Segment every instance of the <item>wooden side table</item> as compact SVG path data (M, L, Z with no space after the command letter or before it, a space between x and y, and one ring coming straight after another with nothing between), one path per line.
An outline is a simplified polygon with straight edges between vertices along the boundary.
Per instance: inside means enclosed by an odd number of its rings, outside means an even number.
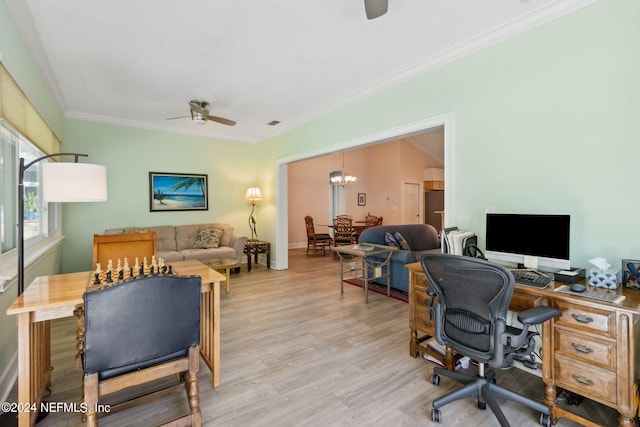
M263 253L266 255L267 268L270 269L270 242L263 241L259 240L248 240L245 245L244 252L247 256L248 271L251 271L252 265L252 254L256 265L258 262L258 254Z

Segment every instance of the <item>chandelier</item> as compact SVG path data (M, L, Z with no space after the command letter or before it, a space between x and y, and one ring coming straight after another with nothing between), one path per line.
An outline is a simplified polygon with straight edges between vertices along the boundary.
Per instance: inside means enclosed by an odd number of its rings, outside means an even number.
M357 179L357 177L351 175L345 171L344 164L344 151L342 154L342 170L338 171L334 171L330 173L330 184L337 186L344 186L355 183Z

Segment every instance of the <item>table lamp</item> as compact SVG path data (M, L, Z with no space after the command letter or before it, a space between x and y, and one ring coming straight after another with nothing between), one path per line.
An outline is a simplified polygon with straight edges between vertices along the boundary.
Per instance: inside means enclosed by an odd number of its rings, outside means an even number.
M249 187L244 197L252 207L248 222L251 230L251 236L250 240L257 240L256 222L253 215L254 213L255 207L259 201L264 200L259 187Z

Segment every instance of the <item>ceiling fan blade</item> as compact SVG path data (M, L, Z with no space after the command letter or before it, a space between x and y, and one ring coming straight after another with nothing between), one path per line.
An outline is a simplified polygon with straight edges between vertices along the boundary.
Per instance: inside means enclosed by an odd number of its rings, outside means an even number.
M169 120L180 119L190 117L192 116L178 116L180 117L175 117L167 118L164 120Z
M387 13L388 9L388 0L364 0L365 8L367 19L371 20L379 17Z
M237 124L236 123L235 121L219 117L207 115L206 117L208 121L209 120L212 121L229 126L233 126Z

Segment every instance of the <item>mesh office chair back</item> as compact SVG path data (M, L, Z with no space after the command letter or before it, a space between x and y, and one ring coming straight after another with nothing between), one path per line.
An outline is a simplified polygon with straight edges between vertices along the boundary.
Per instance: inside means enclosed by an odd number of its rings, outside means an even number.
M501 409L497 399L505 399L517 402L540 412L540 423L548 427L551 421L549 407L533 399L505 388L496 383L494 370L485 374L485 363L494 368L501 368L510 364L515 357L530 354L533 348L533 337L537 334L528 329L561 314L560 310L550 307L536 307L523 311L517 318L523 323L523 329L505 325L507 312L515 286L513 275L503 267L478 258L447 254L427 254L420 260L429 281L429 293L437 297L435 304L435 335L438 342L451 348L456 352L479 362L478 376L436 367L431 380L433 384L439 384L439 376L443 375L464 384L464 386L432 401L432 421L441 422L441 407L459 399L476 397L479 407L484 409L488 405L502 426L508 427L509 423Z
M515 285L513 277L509 271L498 265L487 262L481 259L443 254L431 254L422 259L423 268L440 301L436 308L436 319L443 312L444 320L436 332L436 337L440 343L449 346L458 352L466 355L479 362L488 363L493 367L495 363L502 364L502 358L494 353L495 337L503 333L506 327L506 319L508 307Z

